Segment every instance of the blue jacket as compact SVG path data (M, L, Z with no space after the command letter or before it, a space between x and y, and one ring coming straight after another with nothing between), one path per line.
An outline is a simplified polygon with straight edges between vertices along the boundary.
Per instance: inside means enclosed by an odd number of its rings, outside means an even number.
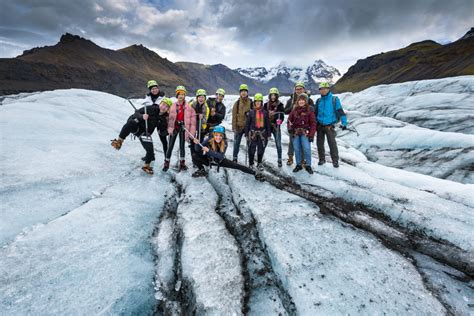
M325 96L321 96L319 103L315 108L315 112L317 123L323 125L331 125L336 124L338 120L332 103L333 95L331 91ZM344 126L347 126L347 118L342 108L341 102L337 96L336 98L336 110L341 120L341 124Z

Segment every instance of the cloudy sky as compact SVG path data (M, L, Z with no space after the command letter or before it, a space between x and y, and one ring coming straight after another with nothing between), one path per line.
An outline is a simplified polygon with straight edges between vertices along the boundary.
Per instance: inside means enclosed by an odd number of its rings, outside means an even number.
M121 48L134 44L142 44L173 61L190 61L211 64L222 63L232 68L255 66L272 66L286 60L290 65L302 66L311 64L316 59L321 59L344 72L358 59L382 52L400 48L417 41L432 39L443 44L457 39L466 33L474 23L474 0L325 0L241 0L237 1L219 0L97 0L0 0L0 57L13 57L21 54L23 50L38 46L53 45L58 41L61 34L68 32L90 39L101 46L113 49Z

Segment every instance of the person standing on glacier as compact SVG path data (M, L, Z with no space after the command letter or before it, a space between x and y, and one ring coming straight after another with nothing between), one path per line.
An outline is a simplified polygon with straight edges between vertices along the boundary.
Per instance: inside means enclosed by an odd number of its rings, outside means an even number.
M275 86L269 90L269 99L264 105L264 110L268 112L271 128L271 132L274 136L278 159L277 161L278 167L282 167L282 156L281 133L281 125L284 119L284 105L279 100L279 91Z
M238 161L238 155L242 138L245 133L246 124L247 120L247 116L249 112L253 107L253 101L249 98L248 93L248 88L247 84L241 84L239 88L239 92L240 96L238 100L234 103L232 111L232 129L234 133L233 154L233 161L236 162Z
M311 166L311 148L310 143L313 142L315 131L316 133L316 120L313 111L310 110L308 102L308 97L304 92L297 97L297 105L291 112L287 120L288 129L294 136L292 140L296 156L296 161L297 165L292 172L297 172L303 169L304 167L309 174L313 174L313 170ZM303 156L305 160L305 166L303 166Z
M317 122L317 142L318 156L319 160L318 165L322 165L326 162L325 157L325 151L324 144L326 135L328 143L333 166L338 169L339 165L338 146L337 148L335 125L341 120L341 127L343 130L347 129L347 118L340 101L338 97L334 96L330 91L330 87L327 82L323 82L319 86L321 97L317 100L315 108L315 114Z
M179 149L180 153L179 160L179 171L186 171L188 168L185 162L185 143L187 140L190 144L196 133L196 113L193 107L187 102L185 98L187 91L184 86L181 85L176 87L175 92L177 101L173 103L169 110L168 127L168 134L170 135L167 153L163 170L165 172L169 169L172 152L177 138L179 137Z
M225 90L221 88L216 90L216 98L209 98L207 100L210 111L209 117L207 122L208 126L208 132L211 133L215 126L220 125L224 119L226 114L226 107L223 102L225 95Z
M310 110L314 111L314 103L309 94L305 89L305 85L303 81L296 82L294 87L294 91L290 98L287 102L284 109L285 114L290 114L292 110L296 107L298 98L298 96L304 93L308 96L308 104ZM288 153L287 151L288 156L287 165L289 166L293 164L294 160L293 161L294 153L293 140L293 136L290 132L289 137L290 139L288 147Z
M263 109L263 96L260 92L254 95L254 109L250 110L247 118L245 130L245 136L249 145L248 150L249 166L252 170L254 167L254 158L257 150L257 168L259 171L263 171L263 157L268 140L271 136L271 131L269 119L267 111Z

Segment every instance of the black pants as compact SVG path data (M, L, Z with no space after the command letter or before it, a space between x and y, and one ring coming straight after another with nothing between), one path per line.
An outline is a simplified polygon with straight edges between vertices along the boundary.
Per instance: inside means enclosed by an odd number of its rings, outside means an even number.
M145 126L140 124L140 123L133 119L129 119L123 127L119 135L120 139L124 139L131 134L133 134L138 137L142 145L146 152L145 159L145 163L148 164L155 160L154 149L152 142L144 142L139 136L145 133ZM163 142L160 135L161 140L163 144ZM166 136L165 139L166 141Z
M249 157L249 165L253 165L254 163L254 159L256 151L257 153L257 162L261 164L263 157L264 153L267 143L267 139L261 134L259 134L254 137L251 136L253 131L251 131L249 135L249 153L248 151Z
M165 160L170 161L170 160L176 139L179 134L179 142L180 156L180 160L184 160L185 158L185 132L184 128L180 127L178 128L180 129L175 129L173 133L170 137Z
M245 173L255 175L255 171L243 165L234 162L225 158L219 163L220 167L228 168L233 169L239 170ZM204 169L204 165L209 166L210 164L210 158L205 155L200 154L195 152L192 156L193 163L200 169Z
M166 159L166 157L168 146L167 132L160 132L159 130L158 134L162 145L163 153L165 157Z
M317 141L318 157L320 161L325 161L325 150L324 146L325 136L326 136L330 150L330 154L331 156L332 162L336 162L339 160L337 143L336 140L336 133L334 125L330 125L324 126L318 124L317 131Z

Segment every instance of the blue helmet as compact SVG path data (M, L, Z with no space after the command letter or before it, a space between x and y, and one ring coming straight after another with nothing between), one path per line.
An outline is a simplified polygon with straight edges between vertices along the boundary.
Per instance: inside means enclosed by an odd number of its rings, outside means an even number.
M213 133L218 133L225 134L225 128L223 126L219 125L215 127L214 126Z

